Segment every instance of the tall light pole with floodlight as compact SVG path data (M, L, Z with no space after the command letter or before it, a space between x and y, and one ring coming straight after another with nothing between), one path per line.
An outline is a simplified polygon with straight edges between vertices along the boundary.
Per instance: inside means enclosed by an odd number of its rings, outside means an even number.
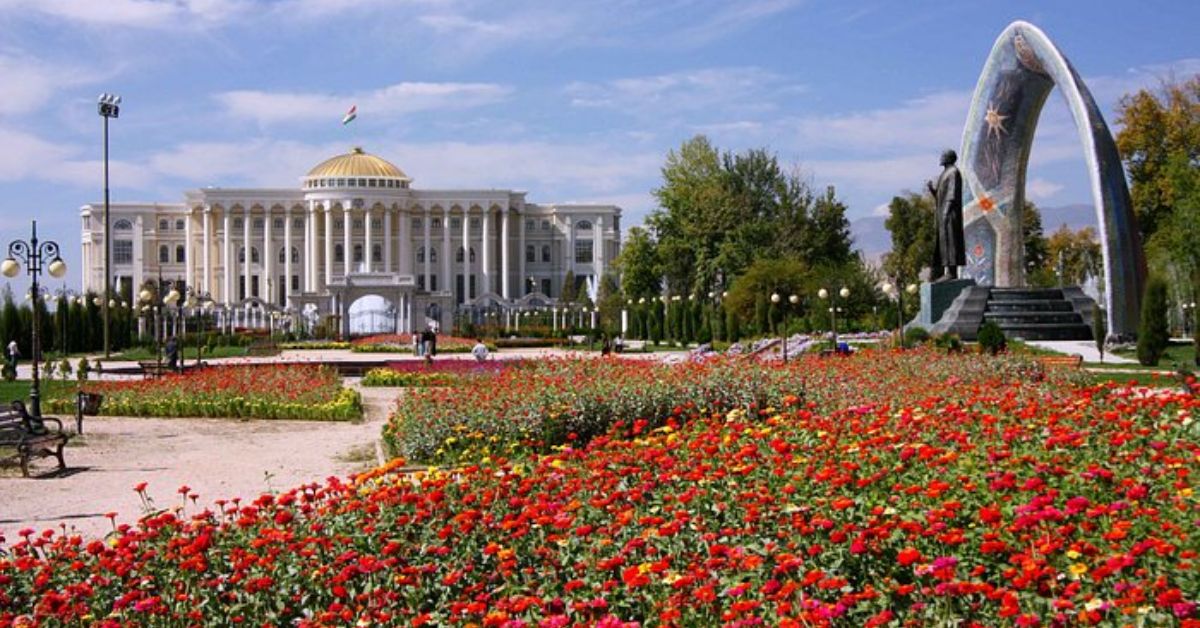
M110 228L109 150L109 118L118 118L121 101L121 97L117 95L103 92L98 98L98 113L103 119L103 154L104 204L103 227L105 252L103 264L104 282L104 296L102 307L104 354L106 360L110 357L110 320L109 305L111 285L111 252L112 248Z
M30 397L30 408L32 416L41 418L39 364L41 359L40 334L40 317L38 313L39 277L42 271L43 260L50 259L46 269L51 277L59 279L66 275L67 268L65 262L61 259L58 243L51 241L38 242L36 227L36 219L32 223L32 234L29 241L16 240L10 243L8 249L8 256L0 265L0 271L6 278L14 278L20 272L20 261L24 262L31 281L30 293L34 296L31 336L32 382Z

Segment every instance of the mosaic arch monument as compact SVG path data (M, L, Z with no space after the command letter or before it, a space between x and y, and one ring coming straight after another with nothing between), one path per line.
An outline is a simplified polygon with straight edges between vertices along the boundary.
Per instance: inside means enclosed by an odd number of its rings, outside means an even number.
M1121 161L1111 134L1091 94L1067 59L1042 31L1029 23L1018 21L1008 26L996 40L979 79L964 130L959 164L964 178L964 226L967 262L964 274L982 285L1024 286L1024 256L1021 222L1027 166L1037 123L1046 98L1055 85L1062 90L1077 128L1088 171L1102 252L1108 329L1110 336L1127 337L1136 333L1141 295L1146 273L1144 256Z

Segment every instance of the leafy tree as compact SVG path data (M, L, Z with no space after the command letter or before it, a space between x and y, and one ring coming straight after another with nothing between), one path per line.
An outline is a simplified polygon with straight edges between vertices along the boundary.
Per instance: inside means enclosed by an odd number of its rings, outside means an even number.
M1022 213L1022 225L1025 281L1032 283L1031 279L1034 274L1045 267L1048 255L1047 242L1044 235L1042 219L1040 211L1034 203L1026 201Z
M1169 338L1167 315L1167 284L1157 276L1152 276L1147 283L1142 302L1137 343L1137 356L1140 363L1146 366L1156 366L1168 346Z
M707 265L714 256L720 239L726 231L718 223L726 203L720 154L705 136L696 136L683 143L678 151L671 150L662 169L663 185L652 192L663 210L652 212L647 221L658 241L663 274L672 293L688 292L697 282L698 269Z
M777 291L784 299L793 294L800 295L807 294L805 287L809 279L806 266L797 259L762 259L757 261L741 276L737 278L723 304L728 311L735 312L740 319L754 321L758 333L767 333L770 329L769 296ZM802 314L797 310L794 315Z
M565 275L563 280L562 289L560 295L560 302L567 304L572 304L578 300L578 295L575 275L573 271L568 270Z
M605 273L601 279L598 291L598 300L599 318L601 329L611 337L620 332L621 320L621 312L624 307L624 301L615 276L611 273Z
M633 227L629 231L622 245L621 251L615 263L621 274L621 284L626 295L631 298L653 297L661 293L660 279L662 274L657 245L647 230L641 227Z
M1131 183L1131 195L1143 241L1149 241L1165 224L1178 205L1180 192L1173 164L1184 164L1194 170L1200 158L1200 75L1196 75L1183 82L1168 82L1155 91L1142 90L1122 98L1119 104L1117 122L1122 127L1115 138Z
M813 205L810 224L807 229L807 233L804 259L810 264L840 265L848 263L853 256L849 222L846 216L846 207L841 201L837 200L834 187L828 186L824 195L817 198Z
M931 265L936 238L936 218L932 200L927 196L909 192L902 196L893 197L889 205L889 214L884 226L891 232L892 250L883 256L883 271L890 277L897 280L897 287L901 289L918 278L922 269Z
M726 332L727 340L731 342L738 342L741 338L741 324L736 310L732 308L726 308Z
M1034 275L1038 278L1034 285L1056 285L1060 269L1062 285L1075 285L1083 283L1089 276L1099 275L1102 256L1095 230L1091 227L1086 227L1074 232L1064 224L1048 238L1046 244L1047 253L1045 263L1039 272Z

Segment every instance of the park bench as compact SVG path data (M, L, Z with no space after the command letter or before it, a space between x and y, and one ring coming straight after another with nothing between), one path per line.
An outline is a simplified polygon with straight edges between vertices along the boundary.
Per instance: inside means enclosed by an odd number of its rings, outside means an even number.
M1081 355L1075 354L1073 355L1051 355L1039 356L1037 359L1042 366L1049 367L1053 366L1080 367L1082 363L1083 359Z
M278 354L278 349L275 343L271 342L259 342L257 341L248 346L246 355L250 357L270 357Z
M41 457L56 456L60 469L65 469L65 462L63 456L63 449L70 436L63 429L61 421L52 417L33 417L29 415L22 401L14 401L8 410L0 412L0 447L10 447L15 449L17 453L14 457L19 458L23 476L29 478L29 460L33 457ZM46 428L46 422L53 422L58 430L52 431Z
M164 374L170 372L167 362L149 361L139 361L138 364L144 376L148 378L155 378L160 377Z
M646 341L642 340L625 340L623 347L623 352L646 352Z

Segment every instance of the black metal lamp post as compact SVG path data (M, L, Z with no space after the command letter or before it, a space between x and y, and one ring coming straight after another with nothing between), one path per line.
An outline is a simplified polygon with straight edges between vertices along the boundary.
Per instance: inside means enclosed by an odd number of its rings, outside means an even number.
M27 272L31 278L31 293L34 299L33 306L31 349L32 357L32 383L30 395L31 414L36 417L40 417L40 389L39 366L41 357L40 336L40 317L37 311L39 290L39 277L43 268L43 260L49 259L46 269L51 278L59 279L66 275L67 268L65 262L60 257L58 244L52 241L38 242L35 219L32 223L32 234L29 241L16 240L9 244L9 255L0 265L0 271L5 277L12 278L19 273L21 260L25 263Z
M838 349L838 339L836 322L837 302L838 295L844 300L850 296L850 290L846 287L842 287L836 294L831 292L825 288L821 288L818 292L818 296L822 299L829 299L831 303L829 310L831 318L831 327L833 347L835 354Z
M196 345L196 366L199 367L201 363L202 341L202 323L205 310L211 310L214 305L214 301L211 296L207 291L200 291L191 286L186 286L185 289L186 298L184 302L184 306L192 309L196 317L196 321L195 333L197 338ZM185 319L185 334L186 332L186 317Z
M111 254L112 246L110 230L110 214L109 210L110 202L109 179L109 138L108 127L110 118L118 118L121 101L121 96L103 92L98 99L98 113L103 119L103 167L104 189L104 213L103 217L104 245L105 249L103 265L104 279L104 297L102 308L104 349L105 359L110 358L110 324L109 305L111 285Z

